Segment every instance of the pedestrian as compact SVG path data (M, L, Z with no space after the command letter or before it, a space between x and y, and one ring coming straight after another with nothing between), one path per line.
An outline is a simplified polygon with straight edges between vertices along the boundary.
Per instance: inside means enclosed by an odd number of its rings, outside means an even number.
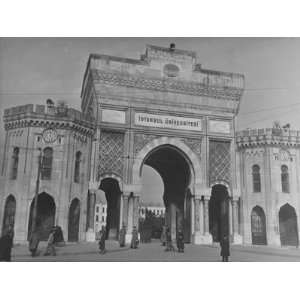
M55 237L56 231L56 227L54 227L50 232L47 244L46 251L45 250L44 256L50 256L48 255L55 256L56 256L55 243Z
M126 232L126 228L125 224L123 224L121 229L119 233L119 241L120 247L125 247L125 242Z
M40 241L39 233L38 231L34 231L31 235L29 242L29 251L31 252L31 256L33 257L37 255L38 246Z
M175 251L175 249L173 245L172 240L170 229L167 226L166 233L166 247L165 251Z
M132 232L131 247L133 249L137 249L138 247L139 240L138 237L138 232L136 228L136 226L134 226Z
M228 258L230 255L230 249L229 240L227 235L224 235L220 242L221 250L222 261L224 262L228 262Z
M106 253L105 243L106 237L106 230L105 226L102 226L102 227L99 234L99 241L98 243L99 247L99 251L100 249L99 253L103 255Z
M165 225L162 227L162 231L160 241L161 239L161 244L162 246L166 246L166 231L167 227Z
M9 262L11 261L11 252L13 245L13 238L14 234L12 229L10 228L5 231L0 239L0 261L4 261Z
M177 244L178 252L182 252L183 254L184 250L184 235L182 231L183 230L179 230L177 234Z

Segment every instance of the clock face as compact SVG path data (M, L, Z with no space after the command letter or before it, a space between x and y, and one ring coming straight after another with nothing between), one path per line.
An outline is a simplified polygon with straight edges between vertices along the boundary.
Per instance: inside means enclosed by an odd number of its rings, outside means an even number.
M53 143L55 142L57 138L57 134L56 130L49 128L50 129L45 129L43 132L43 140L47 143Z

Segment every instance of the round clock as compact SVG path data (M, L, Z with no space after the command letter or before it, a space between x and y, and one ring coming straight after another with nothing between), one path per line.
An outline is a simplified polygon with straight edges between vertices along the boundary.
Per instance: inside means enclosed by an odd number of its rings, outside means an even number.
M42 136L43 136L43 140L47 143L54 143L56 141L57 137L57 133L55 129L49 128L44 130Z

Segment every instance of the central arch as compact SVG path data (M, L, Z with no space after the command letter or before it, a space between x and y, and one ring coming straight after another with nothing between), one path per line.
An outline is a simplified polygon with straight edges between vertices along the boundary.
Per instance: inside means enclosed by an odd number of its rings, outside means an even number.
M141 189L141 177L143 166L148 165L158 172L162 179L164 186L163 200L166 210L166 223L171 230L172 239L176 238L176 233L180 230L184 230L185 242L190 242L192 233L191 222L192 217L191 208L191 200L194 193L195 195L195 178L201 178L200 171L200 167L198 159L195 155L184 143L177 139L169 138L161 138L153 141L141 150L137 156L133 168L133 183ZM198 177L194 175L198 172Z

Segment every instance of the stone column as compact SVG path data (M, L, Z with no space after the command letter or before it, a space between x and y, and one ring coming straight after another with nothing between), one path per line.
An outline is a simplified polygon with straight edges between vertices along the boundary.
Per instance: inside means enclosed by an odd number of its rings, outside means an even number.
M209 206L210 196L204 196L203 199L203 210L204 228L204 233L202 242L205 244L211 244L212 242L212 237L209 231Z
M233 243L236 244L242 244L242 237L239 233L239 228L238 211L239 207L238 206L239 197L235 197L237 196L233 197L232 197L231 201L232 207L232 220L233 238Z
M134 215L134 198L133 194L129 194L127 200L128 198L127 205L127 220L126 239L125 237L126 243L130 243L131 241L133 225Z
M95 216L96 195L96 190L92 189L90 189L89 192L89 203L88 220L88 229L86 235L86 240L90 242L93 241L95 241L94 220Z
M140 197L138 196L134 196L133 199L133 226L135 226L138 230L139 216L139 201Z
M200 205L201 201L200 197L195 197L194 200L194 237L194 243L196 244L200 244L202 243L201 234L200 213L201 213L200 209Z
M122 196L123 202L122 200L123 204L122 217L122 222L121 227L124 224L126 226L126 230L128 226L128 216L129 196L128 194L123 194Z

